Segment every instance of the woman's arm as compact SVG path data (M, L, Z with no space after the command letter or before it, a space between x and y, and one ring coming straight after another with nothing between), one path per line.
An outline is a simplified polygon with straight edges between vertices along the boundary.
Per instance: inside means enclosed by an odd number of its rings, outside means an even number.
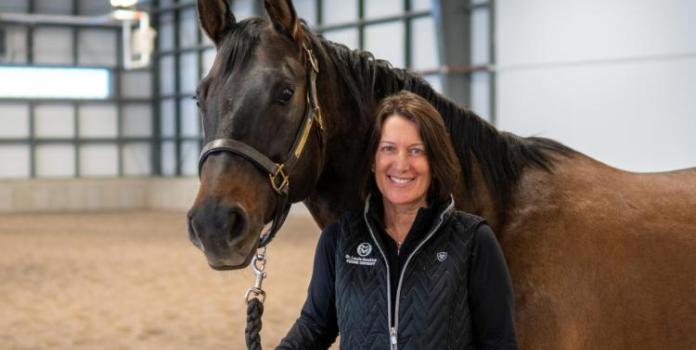
M338 224L332 224L323 231L320 237L315 255L313 272L308 291L308 295L300 316L277 348L281 350L302 349L328 349L335 340L338 334L338 329L336 316L334 283L335 279L335 255L337 239L340 230Z
M517 345L514 327L514 295L510 276L503 253L491 228L487 224L483 224L478 227L473 239L473 252L469 283L470 301L476 349L517 349Z

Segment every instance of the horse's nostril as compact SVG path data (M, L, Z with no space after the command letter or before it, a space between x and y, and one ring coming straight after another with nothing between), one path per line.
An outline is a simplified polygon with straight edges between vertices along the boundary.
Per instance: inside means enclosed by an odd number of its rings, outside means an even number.
M230 213L229 222L230 232L229 230L228 240L232 241L243 235L245 231L247 222L247 218L245 212L239 208L233 208Z
M196 246L200 248L201 249L203 249L203 245L202 245L200 237L195 227L193 220L193 218L189 217L188 220L188 233L190 241Z

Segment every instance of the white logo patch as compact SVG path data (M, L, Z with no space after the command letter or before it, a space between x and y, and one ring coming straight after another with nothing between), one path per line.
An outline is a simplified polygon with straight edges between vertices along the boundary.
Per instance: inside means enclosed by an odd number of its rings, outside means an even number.
M357 252L359 256L364 257L368 256L371 252L372 251L372 247L370 243L364 242L357 247Z
M447 259L448 255L448 253L444 251L440 252L439 251L436 255L437 259L439 262L443 262Z
M366 257L372 252L372 245L366 242L362 242L364 243L359 244L356 250L358 255L359 256L353 256L349 254L345 255L346 262L350 264L362 265L371 266L375 265L377 258L370 258Z

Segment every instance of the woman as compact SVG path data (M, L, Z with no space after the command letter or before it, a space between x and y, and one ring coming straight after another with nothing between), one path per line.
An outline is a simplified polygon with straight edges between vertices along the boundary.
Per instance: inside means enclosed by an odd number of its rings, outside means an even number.
M426 100L410 92L401 92L383 100L378 107L374 129L368 147L371 168L364 182L364 212L348 214L324 230L319 241L307 299L300 316L278 349L327 349L340 333L341 349L512 349L517 348L513 325L514 307L510 277L501 250L493 233L483 219L455 210L452 193L458 191L459 165L441 116Z

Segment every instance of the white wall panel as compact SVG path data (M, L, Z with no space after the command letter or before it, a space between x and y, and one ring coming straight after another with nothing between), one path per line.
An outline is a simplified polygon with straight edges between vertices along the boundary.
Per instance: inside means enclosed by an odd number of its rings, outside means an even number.
M98 30L80 29L78 36L78 64L82 65L114 67L117 65L116 32L112 30Z
M188 141L182 143L181 146L182 175L189 176L197 176L198 168L198 161L200 153L200 148L198 142L192 142Z
M376 18L388 16L392 16L400 14L404 11L403 5L404 1L402 0L382 0L376 1L365 1L365 18Z
M693 96L696 89L696 59L673 62L634 63L617 65L580 66L571 68L542 69L507 72L499 75L499 126L524 136L535 135L554 138L580 151L616 167L639 171L665 170L696 165L696 100Z
M322 8L322 17L324 24L333 24L357 20L358 16L358 5L357 0L324 0Z
M353 28L349 28L347 29L336 30L328 31L323 33L324 38L330 41L344 45L351 49L359 49L359 33L357 29Z
M232 3L232 9L236 19L239 21L245 19L254 15L254 2L258 0L234 0Z
M0 2L0 12L4 12L23 13L28 11L28 2L25 0L4 0Z
M108 1L96 0L78 0L78 7L80 15L103 15L108 13L112 10L110 4Z
M411 23L412 43L411 48L412 68L416 70L429 69L435 68L439 66L439 53L436 45L435 28L433 17L415 18Z
M433 2L433 0L411 0L411 7L413 11L430 10Z
M316 1L314 0L294 0L293 3L295 8L298 15L307 22L309 26L316 26L316 18L317 10L315 5Z
M36 149L36 172L37 176L54 177L52 176L63 177L70 177L75 176L75 153L74 146L70 145L39 145Z
M0 138L27 138L29 135L29 108L27 104L0 104Z
M152 94L152 75L147 71L137 71L125 71L121 72L121 96L128 98L150 98Z
M180 16L179 35L181 48L188 48L196 46L197 44L198 29L197 31L198 24L196 12L196 8L190 8L190 9L181 11Z
M187 136L194 137L199 136L200 130L201 122L198 115L198 110L195 103L194 99L180 99L181 133L182 136Z
M114 105L106 104L97 104L93 105L81 105L79 108L79 136L88 138L93 137L106 137L113 138L117 136L118 125L117 114L117 110Z
M160 114L161 118L160 120L161 136L169 137L175 135L175 107L173 99L166 99L161 102L160 107Z
M4 26L5 34L5 52L3 56L0 56L0 63L26 63L27 57L27 30L25 27L15 26Z
M185 53L180 56L180 65L179 69L180 79L179 93L193 94L197 86L199 80L198 73L198 54L194 52L190 53Z
M429 75L424 77L426 81L430 84L433 89L440 93L444 92L443 91L442 86L442 79L440 75L438 74L434 74L436 75Z
M165 95L173 94L175 92L174 77L175 72L174 61L174 57L171 55L161 57L160 62L160 94Z
M42 104L35 107L35 135L40 138L50 138L54 137L61 138L73 137L75 133L74 109L72 105L56 104Z
M33 42L34 62L41 64L73 64L73 47L72 30L63 28L44 27L42 28L35 28L34 33Z
M680 54L687 52L696 53L696 41L693 36L696 31L696 1L686 0L614 0L610 1L594 0L583 1L565 0L529 0L525 1L497 1L498 64L505 65L556 62L598 60Z
M176 166L176 162L175 145L173 142L163 142L161 146L161 167L162 175L169 176L175 175Z
M30 162L29 146L21 145L0 145L0 178L24 178L29 177L29 160Z
M116 145L105 145L97 144L95 145L85 145L81 146L79 151L80 157L80 174L83 176L118 176L118 153Z
M404 27L404 23L400 21L368 26L365 29L365 49L373 54L377 58L389 61L394 67L404 68L405 63L404 56L404 46L405 42Z
M124 105L122 113L122 128L123 136L128 137L152 137L152 110L149 104L130 104L128 105Z
M73 13L73 0L33 0L36 14L37 13L51 14L70 15Z
M149 143L130 143L123 146L122 150L123 162L123 173L127 176L146 176L151 174L151 148Z
M486 64L490 63L490 49L489 51L491 36L490 38L489 21L489 11L487 7L482 9L474 10L471 14L471 63L475 65L482 64Z
M684 0L652 1L648 0L574 1L529 0L524 2L508 1L496 2L498 55L497 109L500 128L525 136L536 135L553 138L610 165L633 171L655 171L694 166L696 161L696 100L693 96L696 87L696 2Z
M163 51L172 50L174 47L174 18L173 14L169 13L163 13L159 18L159 27L157 35L157 38L159 46L159 50ZM160 6L164 6L161 3Z
M203 71L201 75L206 76L212 67L213 64L217 53L215 49L205 49L207 50L203 51L202 57ZM197 85L198 81L196 84Z

